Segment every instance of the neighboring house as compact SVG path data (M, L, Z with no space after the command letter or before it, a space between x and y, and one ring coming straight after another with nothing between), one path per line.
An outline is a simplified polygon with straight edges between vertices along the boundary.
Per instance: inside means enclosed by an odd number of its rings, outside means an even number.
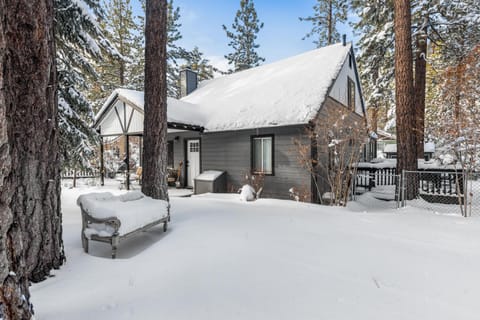
M397 146L395 141L392 143L386 144L383 151L385 158L390 159L396 159L397 157ZM429 161L433 156L435 152L435 144L432 142L428 142L424 144L424 159L425 161Z
M384 152L385 150L385 146L389 144L396 144L396 135L383 130L377 129L376 132L377 138L376 142L377 146L377 158L385 158L386 156Z
M246 174L265 174L264 197L288 198L290 187L312 189L313 182L310 173L299 163L293 140L300 139L310 146L312 142L305 134L307 126L317 119L327 127L332 124L324 118L328 109L343 108L349 112L349 122L365 128L365 138L367 138L365 111L353 49L351 45L346 43L328 46L276 62L206 81L197 85L195 72L188 70L181 71L181 91L184 97L178 100L168 98L168 117L169 165L177 167L180 162L184 163L181 175L182 185L193 188L195 177L205 170L227 171L228 192L236 190L244 183ZM113 92L97 115L95 125L102 136L117 135L141 135L143 131L143 93L124 89L118 89ZM311 155L318 154L318 161L326 161L324 153L311 149Z

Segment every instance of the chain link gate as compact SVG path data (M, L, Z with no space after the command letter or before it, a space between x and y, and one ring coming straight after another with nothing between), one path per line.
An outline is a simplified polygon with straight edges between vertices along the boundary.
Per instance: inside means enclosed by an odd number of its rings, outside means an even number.
M480 216L480 173L472 173L465 175L467 176L466 183L466 203L465 208L466 216Z
M401 177L401 185L400 196L398 199L400 207L409 206L431 210L436 212L460 214L465 217L480 214L480 177L477 173L473 174L466 174L460 171L403 171Z

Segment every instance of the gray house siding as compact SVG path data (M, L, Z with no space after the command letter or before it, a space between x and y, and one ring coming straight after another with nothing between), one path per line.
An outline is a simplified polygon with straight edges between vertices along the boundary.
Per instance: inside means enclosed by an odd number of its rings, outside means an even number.
M282 199L289 199L289 189L293 188L310 190L311 179L309 173L302 167L298 161L293 139L302 139L305 145L304 126L291 126L289 127L267 128L236 131L207 133L187 132L168 133L168 141L174 141L174 163L177 168L180 162L185 162L185 144L188 139L197 138L201 139L201 171L210 170L227 171L227 191L236 192L245 182L245 176L251 172L251 136L274 134L274 176L265 176L263 196ZM186 165L182 169L181 181L185 186L185 179Z
M307 146L311 143L306 135L305 126L285 126L281 127L263 128L247 130L204 133L189 131L172 133L168 133L168 140L174 142L174 163L176 168L183 161L181 178L182 184L186 186L185 146L188 139L200 138L201 144L200 159L202 172L206 170L218 170L227 172L227 192L236 192L242 185L246 183L245 176L251 172L252 153L251 148L251 137L259 135L274 135L274 174L270 176L265 176L263 197L289 199L289 189L294 187L298 190L311 191L312 201L318 201L316 195L317 190L313 186L310 174L298 161L298 151L293 143L293 139L301 139L302 145ZM319 174L317 181L321 194L330 190L326 175L326 169L328 165L328 141L319 138L317 145L317 154ZM346 108L343 104L329 97L318 115L316 123L327 128L331 125L332 119L329 119L328 110ZM345 119L344 125L356 125L360 127L365 127L365 119L354 112Z
M330 191L330 187L327 176L327 171L329 159L329 150L328 146L329 142L325 134L332 126L335 121L332 117L332 110L334 115L338 116L337 112L345 112L346 117L339 122L342 128L348 128L346 127L356 128L355 133L364 134L365 140L367 137L367 130L365 118L356 113L351 111L348 107L330 97L328 97L314 122L320 127L315 129L318 137L317 144L318 176L317 181L320 194ZM357 143L363 138L358 137L354 137ZM352 148L358 148L361 146L352 146Z
M303 126L293 126L289 127L267 128L230 132L206 133L202 135L201 145L202 149L201 154L202 170L221 170L227 172L227 185L228 191L237 191L245 182L245 176L251 172L251 140L252 136L274 134L274 152L273 169L274 175L270 176L265 176L264 188L262 196L283 199L289 199L289 189L293 187L302 188L309 190L311 181L308 172L299 164L293 142L294 138L305 139L303 136L305 130Z

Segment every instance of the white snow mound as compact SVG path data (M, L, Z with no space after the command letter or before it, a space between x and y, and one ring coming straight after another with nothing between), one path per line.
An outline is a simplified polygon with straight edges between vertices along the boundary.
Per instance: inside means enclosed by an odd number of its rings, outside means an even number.
M240 195L240 200L245 201L254 201L255 199L255 191L252 186L251 186L247 184L242 187Z

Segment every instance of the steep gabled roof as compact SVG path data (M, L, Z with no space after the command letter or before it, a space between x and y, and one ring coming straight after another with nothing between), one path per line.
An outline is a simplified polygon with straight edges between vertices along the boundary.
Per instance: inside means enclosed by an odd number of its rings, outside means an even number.
M336 44L314 50L279 61L221 77L202 82L195 91L180 100L168 98L167 114L168 122L200 127L208 132L248 129L266 127L306 124L317 115L351 50L351 45ZM95 127L99 127L118 101L124 102L135 108L143 117L136 122L143 120L144 92L125 89L116 89L107 100L97 115L95 122ZM138 123L136 131L141 127Z
M351 45L336 44L314 50L276 62L200 83L200 87L180 101L195 104L204 116L205 121L204 126L206 131L217 131L288 125L303 124L307 123L315 117L327 96L329 89L337 77L351 49Z

